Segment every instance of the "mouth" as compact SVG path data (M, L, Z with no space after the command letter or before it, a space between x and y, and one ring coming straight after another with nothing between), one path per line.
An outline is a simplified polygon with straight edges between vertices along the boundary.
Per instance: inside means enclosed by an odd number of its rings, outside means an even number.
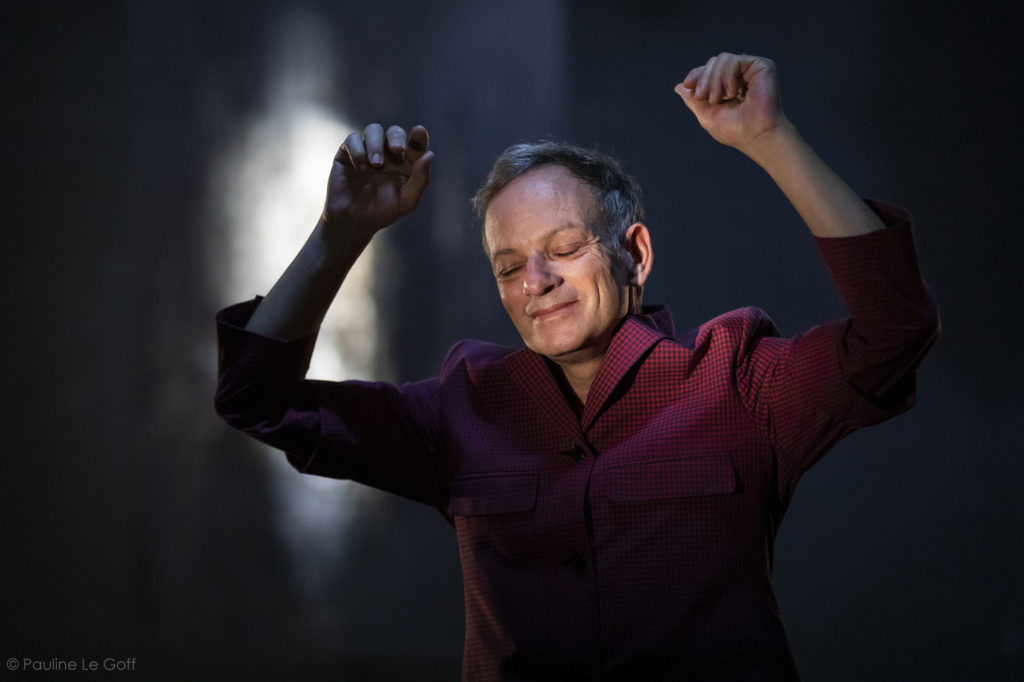
M575 301L571 301L569 302L557 304L546 308L528 313L531 318L536 321L545 320L556 316L567 310L577 302Z

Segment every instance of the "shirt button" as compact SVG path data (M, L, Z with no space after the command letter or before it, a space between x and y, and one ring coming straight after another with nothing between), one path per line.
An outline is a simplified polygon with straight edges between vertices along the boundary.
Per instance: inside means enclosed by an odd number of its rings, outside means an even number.
M587 454L586 450L577 444L573 444L569 449L563 453L576 461L581 461L585 459Z
M581 553L573 553L567 560L567 564L569 568L578 573L582 573L586 568L587 562Z

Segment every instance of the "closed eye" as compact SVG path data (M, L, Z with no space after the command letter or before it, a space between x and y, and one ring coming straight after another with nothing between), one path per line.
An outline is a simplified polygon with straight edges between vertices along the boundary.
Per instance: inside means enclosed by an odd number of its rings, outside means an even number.
M497 276L500 278L505 278L521 270L522 266L512 266L499 271L498 270Z

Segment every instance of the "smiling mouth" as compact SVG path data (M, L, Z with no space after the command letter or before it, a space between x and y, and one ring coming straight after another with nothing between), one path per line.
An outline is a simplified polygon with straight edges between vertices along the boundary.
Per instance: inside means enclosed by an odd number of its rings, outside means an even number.
M570 301L570 302L559 304L531 313L530 312L530 317L535 320L543 320L556 315L564 311L575 304L577 301Z

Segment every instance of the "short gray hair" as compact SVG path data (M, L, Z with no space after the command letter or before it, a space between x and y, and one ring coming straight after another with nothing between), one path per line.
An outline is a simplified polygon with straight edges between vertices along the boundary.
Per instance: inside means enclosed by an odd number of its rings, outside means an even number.
M620 244L629 226L644 219L641 191L637 182L625 172L617 159L597 151L559 142L543 141L536 143L522 143L511 146L498 156L487 178L474 197L473 206L477 218L482 224L488 207L496 195L514 180L535 168L545 165L558 165L565 168L591 188L599 211L599 220L592 227L598 236L616 245Z

